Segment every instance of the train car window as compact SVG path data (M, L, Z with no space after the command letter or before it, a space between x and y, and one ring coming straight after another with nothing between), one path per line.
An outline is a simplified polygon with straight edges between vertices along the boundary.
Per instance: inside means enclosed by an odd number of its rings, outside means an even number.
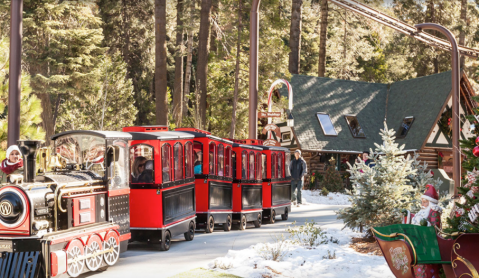
M225 150L225 170L224 168L225 173L224 177L230 177L232 176L231 165L231 147L229 146L227 146Z
M189 178L193 177L193 151L192 144L191 142L187 142L184 147L185 165L185 178Z
M181 143L177 142L174 146L174 180L177 181L183 179L183 148Z
M203 154L203 144L199 142L195 141L194 142L193 150L194 152L194 160L195 158L194 165L194 174L202 174L202 169L204 159Z
M153 183L154 178L154 150L152 146L146 145L141 144L130 147L130 162L131 168L130 183Z
M277 165L278 169L277 174L277 178L281 178L283 177L283 173L282 168L283 168L282 161L282 154L283 153L279 152L277 157L278 159L278 163Z
M286 152L285 155L285 175L286 177L290 177L291 175L290 171L291 155L289 152Z
M258 152L256 155L256 168L257 166L256 175L256 180L261 180L262 178L262 170L261 172L262 167L260 166L262 166L261 153Z
M276 166L277 160L276 155L277 157L276 153L272 153L271 158L271 177L272 179L276 178L277 174L276 173L277 168Z
M170 168L171 170L170 164L171 150L171 146L168 144L164 144L162 147L161 151L162 163L162 182L164 183L172 181L171 177L171 173Z
M232 154L232 175L233 179L236 179L237 178L237 174L236 169L237 171L236 156L236 152L233 151Z
M128 178L129 174L127 164L128 166L128 145L127 141L121 140L114 140L112 146L108 146L107 153L108 172L110 183L110 189L124 188L128 187Z
M267 156L266 154L262 154L262 178L265 179L267 178L267 172L266 174L267 164Z
M216 146L214 142L211 142L209 145L209 174L211 175L215 175L215 158Z
M91 172L99 178L104 178L106 173L105 156L106 146L106 142L104 138L88 135L75 134L73 135L67 135L59 137L55 141L55 153L65 159L68 165L79 165L82 170L86 170Z
M242 161L242 179L247 179L248 162L247 157L247 153L248 152L244 151L242 153L241 163Z
M218 176L224 176L224 164L225 160L224 153L224 148L223 144L219 144L218 147L218 154L217 159L218 163L217 168L218 172Z
M249 180L254 180L255 178L255 156L254 152L250 152L249 157Z

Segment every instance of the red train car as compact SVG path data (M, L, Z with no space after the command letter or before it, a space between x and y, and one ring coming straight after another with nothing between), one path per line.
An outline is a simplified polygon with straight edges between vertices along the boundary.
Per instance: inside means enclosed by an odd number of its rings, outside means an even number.
M262 160L261 155L262 149L258 147L239 143L233 143L233 163L234 167L233 171L234 175L233 180L233 221L239 224L241 230L245 230L248 222L253 222L256 228L261 227L262 219ZM240 142L244 141L236 141Z
M179 128L175 130L193 135L194 139L195 173L197 229L204 229L208 233L212 233L216 225L222 225L225 231L230 231L232 226L233 214L233 191L232 184L233 180L232 159L233 142L213 136L209 132L192 128Z
M129 142L131 167L130 186L131 192L130 196L131 230L132 236L131 241L160 242L160 250L165 251L169 250L172 237L183 235L187 241L192 240L194 236L196 223L195 208L195 181L193 171L193 135L183 132L167 131L167 127L159 126L143 126L139 127L126 127L122 130L129 133L133 140Z

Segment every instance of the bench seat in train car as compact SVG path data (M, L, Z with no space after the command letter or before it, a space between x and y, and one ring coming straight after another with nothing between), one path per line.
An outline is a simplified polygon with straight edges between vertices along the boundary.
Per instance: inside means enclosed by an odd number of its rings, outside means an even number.
M192 240L194 236L196 223L195 205L195 190L193 168L193 135L182 132L156 130L150 131L152 127L127 127L122 130L132 135L132 140L129 144L130 148L131 173L130 182L131 194L130 198L131 208L131 221L132 241L147 241L160 243L160 250L164 251L169 250L172 238L179 235L183 235L187 241Z
M232 186L233 178L232 154L233 142L212 135L209 132L192 128L178 128L177 131L189 133L194 136L195 179L196 199L197 229L209 233L213 232L215 227L221 226L224 231L230 231L232 226L233 214L233 190Z

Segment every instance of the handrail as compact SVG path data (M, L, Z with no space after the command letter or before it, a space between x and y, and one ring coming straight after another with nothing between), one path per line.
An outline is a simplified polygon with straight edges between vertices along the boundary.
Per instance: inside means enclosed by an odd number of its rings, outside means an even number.
M460 277L467 275L473 278L477 278L479 277L479 273L478 272L470 261L459 255L456 251L456 248L458 251L461 247L459 243L455 243L453 246L453 251L457 256L457 260L456 258L453 262L452 260L452 266L453 268L457 268L457 264L456 261L460 261L460 262L464 263L471 273L472 274L467 273L463 273Z
M394 238L399 236L403 236L404 239L408 241L413 251L414 257L414 263L410 265L415 266L417 263L417 256L416 251L412 242L407 235L400 233L393 233L389 235L386 235L379 232L372 227L371 228L372 232L379 235L383 237L390 238Z
M441 234L443 235L455 237L460 235L462 234L466 234L463 232L455 232L451 234L443 232L444 231L435 225L433 225L436 230Z

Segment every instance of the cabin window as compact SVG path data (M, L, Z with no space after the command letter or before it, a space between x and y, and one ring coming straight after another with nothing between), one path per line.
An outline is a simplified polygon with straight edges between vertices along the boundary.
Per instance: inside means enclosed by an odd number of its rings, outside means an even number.
M262 154L262 177L263 179L267 179L267 175L266 171L267 167L267 156L266 154Z
M199 142L195 141L194 142L193 147L195 163L194 161L194 174L202 174L202 169L204 159L203 154L203 144Z
M223 176L227 177L231 177L232 173L231 168L231 147L229 146L227 146L225 150L225 165L224 169L225 175Z
M291 140L291 133L292 132L289 131L281 133L282 138L282 142L290 142Z
M184 147L185 165L185 178L189 178L193 177L193 149L192 144L191 142L187 142Z
M277 157L276 153L272 153L271 158L271 177L272 179L276 178L276 172L277 170L276 165L277 161Z
M218 171L218 176L224 176L224 148L223 144L219 144L218 147L218 154L217 159L218 163L217 167Z
M282 160L282 153L278 153L278 166L277 164L278 169L277 174L277 178L282 178L282 167L283 169Z
M178 142L174 146L174 177L175 181L177 181L183 179L183 149L182 144Z
M162 162L162 182L164 183L172 181L171 176L170 158L171 156L171 146L167 143L162 146L161 150Z
M329 114L321 113L317 113L316 115L325 136L337 136L337 133L334 127L330 117Z
M241 178L243 179L247 179L248 162L247 156L247 152L245 151L243 151L242 154L242 171Z
M152 146L146 145L135 145L130 148L130 160L131 170L130 183L153 183L154 171L154 150Z
M290 171L291 155L289 152L286 152L285 155L285 175L286 177L290 177L291 175Z
M250 152L249 157L249 180L254 180L255 178L255 156L254 152Z
M404 118L398 131L397 130L396 138L400 139L401 138L405 138L407 135L414 121L414 117L412 116L408 117L406 117Z
M356 116L346 115L348 116L345 116L346 121L348 124L350 130L354 138L366 138L364 131L361 127L358 120Z
M256 168L257 166L256 173L256 180L261 180L262 178L262 170L261 172L262 166L261 153L258 152L256 155Z
M216 146L214 142L211 142L209 145L209 174L211 175L215 175L215 158Z

